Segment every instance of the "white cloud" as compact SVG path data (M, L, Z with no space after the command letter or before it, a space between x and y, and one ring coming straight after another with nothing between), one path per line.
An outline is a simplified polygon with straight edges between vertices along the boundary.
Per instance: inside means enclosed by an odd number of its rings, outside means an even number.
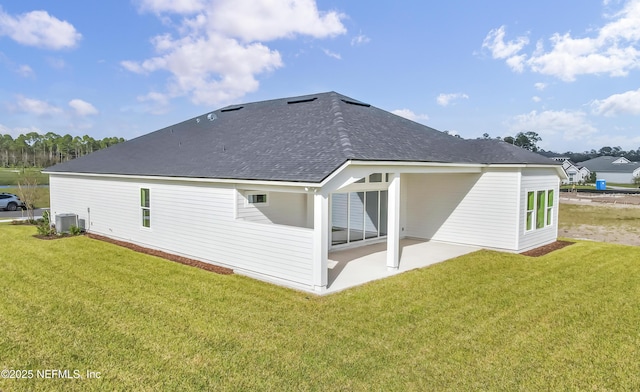
M351 46L358 46L366 44L370 42L370 38L363 34L360 34L351 39Z
M640 51L638 47L640 43L640 0L628 0L620 12L613 15L608 23L599 28L590 30L592 36L574 37L569 33L555 33L550 37L551 48L547 50L542 41L538 42L534 51L529 54L521 53L528 44L528 39L520 36L513 41L505 41L505 26L489 31L483 42L483 48L489 49L494 59L504 59L511 69L521 73L526 67L533 72L553 76L565 81L574 81L578 75L606 73L613 77L620 76L626 76L630 70L640 68Z
M9 37L20 44L56 50L75 47L83 35L79 34L73 25L66 21L62 21L42 10L33 11L15 16L10 15L3 11L0 6L0 36L5 35Z
M81 116L97 115L100 112L90 103L80 99L72 99L68 104L75 112L76 115Z
M341 20L345 18L345 15L335 11L322 12L318 10L315 0L218 0L213 2L207 7L206 20L208 28L222 33L228 36L238 38L246 42L257 41L269 41L281 38L291 38L297 35L306 35L316 38L332 37L346 33L346 29Z
M515 116L507 122L510 131L515 132L523 132L532 131L538 133L543 139L552 138L557 135L561 136L563 140L577 140L597 132L596 128L587 121L586 117L586 113L579 111L553 111L553 110L538 112L534 110L529 113Z
M19 111L34 114L39 116L43 116L61 113L62 111L61 109L44 101L39 100L30 98L27 98L23 96L17 96L15 104L15 109Z
M546 89L547 85L546 83L538 82L539 83L535 83L534 86L537 90L542 91L545 89Z
M482 48L489 49L494 59L505 59L508 65L515 71L521 72L523 69L523 63L525 56L517 54L529 43L529 39L525 35L508 42L505 42L505 26L501 26L500 28L491 30L487 35L483 41Z
M167 12L179 14L192 14L201 11L205 8L205 1L201 0L139 0L138 2L140 10L153 12L158 14Z
M536 102L536 103L541 101L542 99L538 96L533 96L532 99L532 101Z
M414 113L412 110L404 108L406 109L400 109L392 110L391 113L408 119L417 122L425 121L429 119L428 115L424 114L420 114Z
M11 128L6 126L2 124L0 124L0 134L8 134L15 138L21 134L27 134L33 132L35 132L39 134L43 134L47 132L43 132L38 128L33 126L29 127L21 127Z
M187 95L193 103L207 105L227 103L257 89L259 85L257 76L284 66L278 50L271 50L264 42L303 35L320 39L346 33L346 29L340 21L346 16L334 11L322 12L318 10L314 0L206 0L196 1L142 0L140 9L156 13L161 17L178 14L184 17L174 36L168 33L156 36L151 41L158 55L142 61L121 61L123 68L135 73L146 74L158 71L168 71L171 75L167 81L166 91L152 93L162 95L164 100ZM325 51L329 55L335 57L340 55ZM152 96L142 96L154 100Z
M640 115L640 89L628 91L620 94L612 95L602 100L595 100L591 103L592 109L595 114L607 116L615 116L621 114L625 114Z
M466 94L462 93L452 93L446 94L442 93L436 98L437 104L443 106L447 106L451 103L456 100L463 99L467 99L470 97Z
M323 49L323 51L325 54L326 55L335 59L341 60L341 55L337 53L331 51L327 49Z

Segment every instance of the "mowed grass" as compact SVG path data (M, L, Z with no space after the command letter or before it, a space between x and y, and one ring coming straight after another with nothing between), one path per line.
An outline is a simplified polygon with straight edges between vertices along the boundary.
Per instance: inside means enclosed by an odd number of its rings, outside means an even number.
M526 390L640 390L640 248L582 241L538 259L486 250L321 298L235 275L221 276L83 237L44 241L33 238L34 227L0 225L0 369L61 369L100 372L100 379L0 379L1 391L38 390L364 390Z
M49 184L49 175L41 173L41 168L28 168L24 169L20 168L0 168L0 185L17 185L20 178L25 172L30 175L36 177L38 184L43 185Z
M599 226L615 228L616 230L635 229L640 229L640 208L634 207L615 207L603 205L575 204L560 203L559 208L559 224L560 228L564 228L582 225Z

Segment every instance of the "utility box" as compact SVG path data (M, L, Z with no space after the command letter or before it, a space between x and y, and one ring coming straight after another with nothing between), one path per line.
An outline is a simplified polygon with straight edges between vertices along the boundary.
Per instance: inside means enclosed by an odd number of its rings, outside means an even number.
M65 213L61 214L57 214L55 218L55 225L57 233L69 233L71 225L72 226L80 227L78 225L78 215L71 213Z
M596 190L606 190L606 180L600 179L602 180L596 180Z

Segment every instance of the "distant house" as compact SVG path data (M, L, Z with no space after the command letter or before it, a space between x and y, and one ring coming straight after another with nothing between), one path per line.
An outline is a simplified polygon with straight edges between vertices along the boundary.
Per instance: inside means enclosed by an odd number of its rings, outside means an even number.
M605 180L609 183L634 183L634 178L640 176L640 162L632 162L623 157L601 156L579 163L579 164L587 168L592 172L596 172L597 179Z
M591 175L591 171L587 168L581 165L575 164L569 160L565 159L562 164L562 166L566 174L566 179L562 181L564 185L565 184L573 184L584 183L588 181Z
M227 267L264 280L318 292L327 290L328 254L333 251L381 242L386 243L386 267L395 269L399 267L401 237L477 246L517 253L556 241L559 181L565 176L560 164L542 156L497 140L466 140L454 137L337 93L331 92L229 106L44 170L50 174L51 214L76 213L90 232Z

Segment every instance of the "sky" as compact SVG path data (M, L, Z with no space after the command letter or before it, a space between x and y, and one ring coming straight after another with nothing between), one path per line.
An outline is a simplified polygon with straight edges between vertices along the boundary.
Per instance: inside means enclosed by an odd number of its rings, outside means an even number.
M640 0L540 0L536 1L490 0L409 1L303 0L134 0L90 1L0 0L0 133L14 135L28 132L89 135L97 139L114 136L130 139L231 104L334 91L429 126L467 138L508 136L530 131L540 134L540 147L546 150L579 152L619 145L623 150L640 149Z

